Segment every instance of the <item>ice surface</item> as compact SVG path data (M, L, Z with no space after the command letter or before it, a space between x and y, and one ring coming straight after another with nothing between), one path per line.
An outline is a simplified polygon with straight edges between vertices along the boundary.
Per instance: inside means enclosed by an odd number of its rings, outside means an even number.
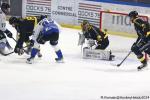
M82 59L81 50L79 46L77 46L78 34L79 30L75 30L66 28L63 28L60 37L59 45L62 50L64 57L65 63L56 63L54 59L56 56L51 46L47 43L41 47L41 51L43 55L41 59L36 57L33 64L25 64L26 60L29 56L24 54L23 56L18 56L17 54L13 54L9 56L3 57L5 56L0 55L0 100L102 100L100 96L146 96L150 95L150 70L145 70L138 72L136 69L139 64L140 64L134 55L131 55L123 64L120 68L111 65L111 63L118 63L125 57L127 53L114 53L116 56L116 60L111 62L107 61L94 60L86 59ZM110 36L110 45L109 49L113 49L118 48L121 50L121 48L130 48L135 39L118 37L119 36ZM8 25L6 26L15 34L15 30ZM14 47L15 43L13 40L9 39L10 43Z

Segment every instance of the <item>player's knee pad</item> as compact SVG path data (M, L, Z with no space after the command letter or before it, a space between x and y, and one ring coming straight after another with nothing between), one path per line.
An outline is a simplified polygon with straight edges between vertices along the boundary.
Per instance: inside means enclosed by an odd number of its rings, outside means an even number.
M50 43L53 47L54 46L58 44L58 41L50 41Z

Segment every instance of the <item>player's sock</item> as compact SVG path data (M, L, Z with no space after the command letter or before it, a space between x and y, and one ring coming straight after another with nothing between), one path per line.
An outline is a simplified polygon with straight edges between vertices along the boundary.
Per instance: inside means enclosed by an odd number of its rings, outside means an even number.
M57 50L59 51L56 51L56 55L59 57L54 59L58 62L61 61L63 61L63 56L61 50Z
M26 59L28 60L26 61L28 64L32 64L33 62L33 60L38 52L38 49L34 48L33 48L31 52L31 57Z
M38 52L39 50L35 48L34 47L31 51L31 58L34 58Z

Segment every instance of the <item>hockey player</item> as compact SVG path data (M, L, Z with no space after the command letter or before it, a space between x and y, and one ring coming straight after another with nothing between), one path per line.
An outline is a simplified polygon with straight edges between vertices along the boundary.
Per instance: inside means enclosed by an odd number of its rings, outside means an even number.
M27 63L31 64L33 61L33 60L35 57L38 51L38 49L40 45L41 44L45 44L46 41L49 41L51 46L53 47L55 51L57 56L59 57L54 59L57 61L55 62L63 62L63 55L59 47L58 46L59 33L59 29L56 23L51 19L44 18L44 19L39 22L34 29L34 32L32 38L33 47L32 49L30 58L27 59Z
M81 34L79 34L79 38L78 45L82 45L84 42L84 37L87 41L88 47L84 47L83 50L83 58L95 59L106 60L110 60L108 61L114 60L114 58L115 56L111 54L111 51L105 50L109 45L109 41L107 31L106 29L103 33L99 28L98 28L95 26L90 24L89 21L85 20L83 20L83 22L81 24L82 32L83 32L82 36ZM95 45L96 47L93 50L93 48Z
M12 48L8 42L6 38L5 34L6 32L6 35L10 38L12 38L12 34L6 27L6 15L9 13L10 9L10 5L6 3L2 3L0 11L0 53L3 55L5 52L5 47L9 48L7 49L12 49Z
M11 17L9 20L9 24L13 26L13 28L14 26L17 32L17 38L18 38L16 42L17 42L14 50L15 53L18 53L18 55L22 55L24 52L23 45L24 41L28 46L27 51L26 49L26 53L30 54L28 53L31 51L30 40L30 36L32 35L33 31L35 25L37 25L37 18L33 16L29 17L27 17L23 19L24 18ZM38 56L40 57L42 56L40 52L38 52Z
M96 49L99 49L104 50L108 47L109 43L109 41L108 37L107 32L104 32L100 31L100 29L95 26L90 24L89 21L85 20L84 19L81 25L82 30L83 34L88 41L89 39L89 42L92 42L90 40L93 39L91 40L96 40L96 45L97 43Z
M136 41L132 46L131 49L135 54L142 64L143 65L141 65L136 69L140 70L146 67L147 65L147 59L146 61L145 57L142 52L144 52L150 55L150 25L149 23L145 21L140 18L139 19L138 12L136 11L131 11L128 16L130 17L130 21L134 24L135 29L138 36L137 40Z

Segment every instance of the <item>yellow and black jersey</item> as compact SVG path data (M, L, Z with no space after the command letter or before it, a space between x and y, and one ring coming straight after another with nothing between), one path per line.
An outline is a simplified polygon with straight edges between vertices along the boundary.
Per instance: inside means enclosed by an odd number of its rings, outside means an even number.
M91 25L90 25L88 29L85 31L84 32L85 38L90 38L96 40L97 40L100 41L98 40L102 41L106 39L108 39L108 34L105 32L100 31L100 29L95 26Z
M135 20L134 18L133 24L134 22L134 26L138 36L141 38L145 38L150 36L150 24L146 21L141 20L143 19L137 18Z
M32 35L33 30L35 26L36 24L37 26L37 18L32 16L30 17L20 18L16 26L15 27L18 33L23 34L29 33L27 34Z
M20 37L18 39L17 45L15 46L22 47L23 43L24 42L29 40L29 36L31 36L33 32L35 25L37 25L38 21L37 23L37 18L33 16L29 17L21 18L18 18L18 22L15 26L15 28L17 31L18 34L19 32L19 36L16 37Z

